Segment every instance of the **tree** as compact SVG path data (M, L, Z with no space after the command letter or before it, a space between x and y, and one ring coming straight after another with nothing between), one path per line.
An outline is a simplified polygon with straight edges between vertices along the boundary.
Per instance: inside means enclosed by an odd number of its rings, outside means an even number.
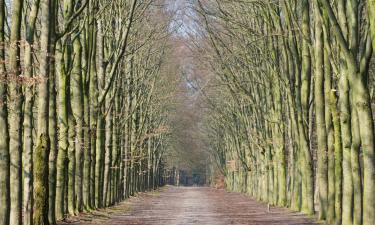
M22 194L21 190L22 170L22 131L21 127L22 123L22 95L21 88L22 84L19 78L21 73L20 56L21 25L23 2L23 0L17 0L12 2L12 21L10 37L9 62L9 68L8 73L9 81L9 99L8 103L9 109L9 132L10 140L9 144L10 160L10 190L11 188L10 197L11 204L10 213L10 224L14 224L16 225L21 224L22 206Z

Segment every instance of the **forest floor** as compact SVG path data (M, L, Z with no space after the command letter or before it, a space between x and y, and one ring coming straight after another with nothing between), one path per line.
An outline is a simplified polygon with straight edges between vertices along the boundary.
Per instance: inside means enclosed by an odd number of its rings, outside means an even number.
M175 187L167 186L157 192L141 193L137 197L133 197L118 205L110 208L70 218L58 225L85 224L90 224L113 225L121 224L132 225L215 225L238 225L242 224L253 225L258 224L273 225L292 224L296 225L309 224L316 224L312 218L309 218L300 213L292 212L290 210L276 207L271 207L269 212L267 204L258 202L242 194L236 193L229 193L224 190L219 190L210 188L196 187Z

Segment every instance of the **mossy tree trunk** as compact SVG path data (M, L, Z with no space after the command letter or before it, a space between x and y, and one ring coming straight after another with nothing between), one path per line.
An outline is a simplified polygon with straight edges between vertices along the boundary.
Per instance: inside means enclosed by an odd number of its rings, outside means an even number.
M323 35L322 20L319 7L315 7L315 74L314 72L315 78L314 89L315 103L316 127L318 147L317 172L318 193L319 211L319 220L325 220L327 216L328 194L328 172L327 167L328 163L327 152L327 133L325 119L325 108L324 75L324 48Z
M76 161L75 165L76 177L75 187L76 196L73 198L76 198L76 208L80 213L83 208L83 167L84 163L83 159L84 147L84 123L85 125L84 116L84 98L82 66L82 47L80 37L78 34L73 41L73 50L74 58L73 67L71 75L71 100L72 114L76 122L75 131L75 155Z
M48 214L48 203L49 197L48 186L48 166L50 149L49 126L49 94L50 56L50 30L51 22L50 18L51 0L41 0L41 22L42 26L41 33L41 46L40 69L39 73L41 82L38 86L38 115L37 144L34 153L34 195L33 218L33 225L49 225Z

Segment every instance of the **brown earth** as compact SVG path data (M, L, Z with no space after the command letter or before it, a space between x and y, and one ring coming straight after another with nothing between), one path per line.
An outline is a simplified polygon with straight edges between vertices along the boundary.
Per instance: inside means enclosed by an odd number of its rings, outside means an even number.
M295 213L283 208L271 207L270 212L268 210L267 204L260 203L242 194L234 193L229 193L223 190L219 190L210 188L192 187L165 187L161 192L143 193L109 209L98 211L88 214L83 214L78 217L71 218L59 225L76 224L96 224L109 225L128 224L139 225L143 224L148 225L221 225L260 224L273 225L292 224L296 225L309 224L316 224L313 219L307 217L300 213Z

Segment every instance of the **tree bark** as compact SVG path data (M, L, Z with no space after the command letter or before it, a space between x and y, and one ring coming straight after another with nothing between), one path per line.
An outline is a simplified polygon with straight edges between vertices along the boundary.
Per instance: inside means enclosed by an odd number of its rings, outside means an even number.
M327 195L328 185L328 175L327 166L328 162L327 157L327 135L325 119L325 112L324 79L324 70L323 66L324 54L323 35L322 22L321 16L318 7L315 7L315 82L315 86L314 90L315 94L316 123L317 141L318 145L317 172L317 179L319 195L319 220L325 220L327 215L328 193Z
M51 4L50 0L41 0L41 22L42 26L41 33L41 46L40 69L40 78L41 82L38 86L39 93L38 98L38 114L37 145L34 152L34 177L35 181L34 186L34 196L33 219L33 225L49 225L48 214L48 166L50 149L49 126L49 65L50 49L50 30L51 22L50 14Z
M24 110L23 127L24 131L23 138L24 145L23 148L24 152L23 173L24 178L23 189L23 210L24 208L23 217L23 223L26 225L31 225L33 216L32 213L33 197L32 199L33 191L33 156L32 158L34 145L33 140L33 117L34 89L34 85L32 81L34 69L33 66L34 41L35 25L36 20L38 15L39 7L39 0L33 2L32 8L30 14L30 22L26 24L26 41L24 53L25 71L25 77L30 78L30 83L26 84L25 93L25 103Z
M23 4L24 0L15 0L12 2L11 27L9 57L9 69L8 73L9 83L9 99L8 103L9 109L9 132L10 140L9 144L10 160L10 189L12 190L10 193L11 208L10 215L10 224L15 225L22 225L22 147L22 106L23 98L21 90L22 84L19 78L22 71L20 63L20 43L21 35L20 37Z
M83 92L83 88L82 63L82 48L81 41L78 35L73 42L74 54L74 59L72 72L71 77L71 99L72 113L74 118L76 122L75 131L75 154L76 162L75 166L76 176L76 181L75 186L77 211L81 212L83 208L83 167L84 137L84 109Z
M5 0L0 0L0 136L3 138L0 138L0 191L1 189L0 198L0 224L9 225L10 202L10 166L9 143L9 133L7 97L7 86L6 82L8 78L6 69L5 64L5 32L4 27L6 19L5 10Z

